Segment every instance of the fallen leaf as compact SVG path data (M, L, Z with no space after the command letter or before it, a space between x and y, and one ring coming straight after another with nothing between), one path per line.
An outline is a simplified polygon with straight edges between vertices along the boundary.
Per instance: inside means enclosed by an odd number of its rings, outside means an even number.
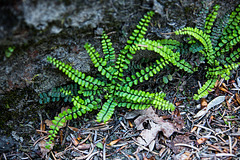
M81 150L85 150L90 148L91 146L91 144L80 144L82 145L78 145L76 148Z
M68 126L70 130L77 132L79 131L79 129L74 127Z
M133 119L137 117L140 113L140 111L138 110L133 110L135 111L127 112L124 117L128 120L129 119Z
M180 116L175 117L176 115L172 118L174 119L180 123L179 125L178 122L174 122L174 123L163 120L163 118L158 116L152 108L152 106L144 111L144 115L139 116L138 118L134 120L135 125L136 123L137 129L138 130L142 130L139 137L137 137L137 142L142 145L145 146L149 146L150 150L154 149L155 139L160 131L162 131L163 135L168 138L176 131L181 130L184 124L184 123L179 121L179 119ZM178 112L175 113L178 114ZM141 148L138 149L141 150Z
M72 143L76 146L80 143L78 141L73 134L70 134Z
M45 122L48 127L51 127L49 126L53 125L52 121L48 119L46 119Z
M107 145L111 146L115 144L121 140L122 139L117 139L112 141L108 144Z
M154 148L156 141L152 141L149 145L149 150L151 150L151 152Z
M201 101L201 108L203 108L207 106L208 104L206 99L204 98L202 98Z
M236 93L235 96L238 103L240 104L240 97L238 93Z
M201 116L205 115L208 111L210 109L215 106L220 104L224 101L226 96L219 96L217 97L210 102L207 106L208 107L204 108L197 113L194 117L195 118L201 117Z
M185 135L177 135L170 143L166 143L167 146L172 149L172 151L176 154L180 153L181 151L185 149L187 151L191 151L191 149L186 147L180 146L175 146L175 144L181 143L186 144L190 144L191 142L189 138L189 135L183 134Z
M184 103L183 102L182 100L177 102L176 101L175 106L178 106Z
M203 137L201 138L199 138L196 142L197 145L199 145L203 143L208 139Z
M49 126L54 125L52 122L52 120L46 119L45 122L48 127L51 127ZM62 125L64 126L58 126L59 129L65 127L66 126L66 122Z
M103 149L103 144L100 142L99 141L96 145L98 148Z
M128 121L130 128L133 128L133 123L132 125L131 121L128 120Z
M45 143L47 142L45 140L41 140L38 144L40 148L40 152L42 153L42 159L43 157L44 159L47 154L49 152L53 149L54 143L50 144L50 148L48 149L47 150L46 145L49 145Z

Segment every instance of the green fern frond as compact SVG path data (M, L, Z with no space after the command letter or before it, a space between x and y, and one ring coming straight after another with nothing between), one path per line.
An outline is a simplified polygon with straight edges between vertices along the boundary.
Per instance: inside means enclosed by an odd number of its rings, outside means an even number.
M159 60L156 60L154 64L150 66L140 70L139 72L135 72L137 73L130 75L132 76L127 76L125 80L123 81L126 82L126 86L132 87L130 86L136 85L140 82L141 84L144 80L145 81L149 80L150 77L152 77L160 72L166 65L165 60L163 58L159 58Z
M139 44L136 44L136 49L140 50L146 50L153 51L159 54L164 60L163 66L164 65L165 67L165 63L167 64L171 63L176 66L177 66L181 69L185 70L186 72L193 73L194 71L189 63L184 60L180 60L180 53L178 52L174 52L166 46L162 45L163 44L156 42L158 41L154 41L146 39L142 39Z
M71 79L76 83L79 85L90 89L95 88L106 86L104 82L94 78L90 76L85 76L85 73L83 73L79 71L72 68L72 66L67 65L64 63L60 61L55 58L49 57L47 57L47 60L58 68L64 73Z
M105 54L104 59L103 61L110 62L111 60L115 60L115 50L112 46L112 43L110 38L109 40L108 34L107 36L104 32L102 36L102 40L101 42L102 46L103 54ZM109 63L108 64L109 66Z
M66 95L60 91L62 90L62 89L70 91L74 94L72 95L77 95L78 93L78 85L76 84L69 84L71 85L67 85L60 87L54 88L53 87L50 91L42 93L38 96L40 97L39 102L41 104L45 104L50 102L50 101L54 102L58 101L62 98L64 101L65 102L71 102L72 96L68 95Z
M177 31L175 31L175 34L178 35L190 35L192 36L201 42L204 47L203 52L202 52L206 58L208 63L211 65L215 64L214 63L214 58L215 58L213 49L210 37L201 30L200 30L197 28L186 27L186 28L181 29Z
M221 36L219 36L219 29L215 30L214 26L220 22L214 23L216 19L219 6L214 7L213 12L207 16L205 23L205 28L202 30L195 28L187 27L174 32L177 35L189 35L191 38L187 40L186 44L171 39L165 40L152 40L144 39L147 29L154 12L150 11L142 18L134 31L127 41L127 45L116 54L111 41L107 35L103 32L101 44L102 44L103 58L100 55L90 44L86 43L84 47L87 51L94 65L100 73L94 77L76 70L71 66L51 57L47 57L48 61L54 65L76 83L78 91L70 89L60 88L61 92L53 90L50 94L44 93L40 95L41 103L50 101L49 95L53 97L59 98L63 93L65 97L70 97L73 104L73 108L64 111L54 118L49 137L49 145L53 141L60 128L68 120L75 119L85 113L93 110L100 109L97 118L97 122L107 122L112 116L116 107L123 107L135 109L145 109L152 106L158 109L167 110L174 110L175 105L164 99L166 95L162 92L152 93L145 91L133 89L132 86L137 85L141 82L145 81L157 74L168 65L173 65L189 73L194 73L197 69L187 62L188 57L188 52L192 53L196 53L196 57L200 59L198 55L202 56L206 66L207 72L206 76L208 80L205 83L198 91L193 98L197 100L207 95L210 90L214 87L215 83L219 77L226 79L230 79L231 70L236 69L240 64L239 60L240 54L240 48L236 46L239 44L240 32L239 22L240 20L240 5L238 5L234 12L230 15L230 19ZM140 50L146 50L158 53L159 57L156 61L150 64L141 66L135 70L131 75L128 69L134 54Z
M132 34L127 41L128 45L125 46L124 49L122 49L118 55L118 59L117 57L115 68L119 71L115 73L118 73L119 77L123 77L123 70L125 70L127 69L131 59L133 58L133 56L136 52L134 48L133 48L136 42L137 43L143 38L147 31L147 28L154 13L153 11L149 11L140 21L138 25L136 25L136 30L135 28Z
M198 94L195 94L193 98L193 99L198 100L203 97L209 94L207 93L210 91L211 91L215 84L217 80L215 79L209 79L209 81L208 79L206 83L205 81L205 84L198 90Z
M205 23L205 27L204 27L205 29L205 33L211 33L211 30L214 22L217 17L218 13L217 11L219 10L220 6L221 5L215 5L213 8L213 9L212 13L209 14L206 19Z
M100 111L97 115L97 121L99 122L103 121L104 123L108 121L111 117L114 112L115 108L118 104L113 98L114 97L110 97L103 105L101 110Z
M85 46L84 46L87 51L88 52L91 59L95 67L99 69L98 70L101 74L102 75L109 79L110 80L111 80L115 77L117 77L113 75L117 73L115 73L115 68L111 66L107 65L109 58L104 58L104 59L99 57L99 53L95 51L94 47L91 47L91 45L87 43L86 42ZM104 49L108 50L109 53L109 48L107 48L111 46L107 46L107 44L103 46L103 50ZM108 56L112 56L113 55L111 54ZM105 52L107 52L106 50ZM112 58L114 57L110 57ZM105 47L106 46L106 48Z
M229 18L229 21L227 25L224 29L221 38L220 36L220 41L221 41L218 46L218 47L215 48L216 51L218 56L219 56L224 53L226 53L238 43L239 43L240 39L240 5L238 5L235 10L235 11L232 12Z

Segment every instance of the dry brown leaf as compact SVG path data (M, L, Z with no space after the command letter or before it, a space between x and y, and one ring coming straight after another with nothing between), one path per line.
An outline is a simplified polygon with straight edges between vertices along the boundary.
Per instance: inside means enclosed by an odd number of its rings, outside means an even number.
M108 144L107 145L111 146L115 144L121 140L122 139L117 139L112 141Z
M197 145L199 145L203 143L208 139L203 137L201 138L199 138L196 142Z
M144 110L136 110L129 112L126 113L124 117L127 119L133 119L140 115L150 115L154 113L156 113L152 110L153 111L147 110L150 108L152 107L149 107L149 108Z
M80 144L82 145L78 145L76 148L81 150L85 150L91 148L91 144Z
M225 96L219 96L215 98L206 106L208 107L204 108L197 113L194 117L195 118L197 118L205 115L208 111L210 109L215 106L220 104L225 100Z
M45 122L48 127L51 127L49 126L53 125L52 121L48 119L46 119Z
M177 135L171 142L166 144L167 146L171 148L174 153L176 154L180 153L184 148L186 151L192 151L190 150L192 149L181 146L175 146L175 144L181 143L186 144L190 144L191 142L189 138L189 135L183 134L185 135Z
M72 143L76 146L80 143L78 141L73 134L70 134Z
M183 102L182 100L177 102L176 101L175 106L178 106L184 103Z
M38 144L40 148L40 150L42 154L42 158L44 158L47 154L49 152L53 149L54 143L50 144L50 149L47 149L46 146L47 145L45 140L41 140Z
M133 123L132 125L131 121L128 120L128 121L130 128L133 128Z
M137 127L137 130L142 130L142 131L139 137L137 137L137 142L142 145L151 147L150 150L152 150L154 146L153 144L155 144L155 139L158 133L158 132L162 131L164 136L165 136L168 138L176 131L181 129L183 125L182 126L183 122L180 126L178 123L173 123L163 120L163 118L158 116L152 108L152 106L144 111L144 115L139 116L138 118L134 120L135 123ZM179 117L174 117L177 118Z
M79 129L74 127L68 126L69 129L73 131L78 132L79 130Z
M202 98L201 101L201 109L207 106L208 104L206 99L204 98Z
M236 93L235 96L238 103L240 104L240 97L238 93Z
M219 87L220 90L229 94L234 95L226 89L222 87Z
M195 131L197 131L195 130L199 127L194 126L190 132L191 133Z

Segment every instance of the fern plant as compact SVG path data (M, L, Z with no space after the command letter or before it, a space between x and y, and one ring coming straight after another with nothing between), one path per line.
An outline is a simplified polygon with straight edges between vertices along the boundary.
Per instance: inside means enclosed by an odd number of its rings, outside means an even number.
M174 110L175 106L166 100L164 100L165 94L161 92L157 93L150 93L145 91L133 89L132 86L149 79L159 72L168 62L163 59L158 60L153 64L131 75L125 75L125 70L127 70L131 60L136 52L135 49L135 44L140 42L147 31L147 27L154 12L150 11L140 21L127 42L127 45L118 53L116 53L111 41L105 33L103 33L101 44L104 57L100 57L100 55L91 44L86 43L84 47L87 51L94 65L100 73L100 76L96 77L96 78L81 72L75 69L71 66L52 57L48 57L47 60L54 65L71 79L79 86L78 89L77 94L71 89L63 88L57 89L66 97L70 97L73 104L73 108L64 111L54 118L53 123L49 132L49 140L48 144L51 144L59 130L60 127L68 120L76 119L79 116L96 109L101 109L97 115L97 122L107 122L111 117L116 107L124 107L134 109L144 109L153 106L156 108L164 110ZM41 95L41 102L50 102L50 97L55 98L56 92L51 92L47 97L46 94ZM178 57L174 53L171 57ZM61 96L57 93L57 97Z
M190 45L188 52L193 53L199 53L200 57L204 56L205 62L205 67L207 71L206 78L208 79L198 91L198 94L195 94L193 98L197 100L207 95L212 89L219 78L223 78L226 80L230 79L230 74L232 69L237 69L240 64L239 59L240 53L240 49L237 45L240 39L240 6L239 4L231 14L226 25L222 24L221 26L218 20L214 26L214 24L218 14L219 5L213 6L213 11L206 18L204 27L201 28L203 29L187 27L173 32L177 35L186 35L192 37L188 42ZM198 71L198 66L196 67L192 66L183 59L180 60L180 53L182 49L183 44L175 40L167 39L154 41L146 39L142 39L138 44L137 42L135 49L138 50L146 50L153 51L161 55L165 62L169 62L178 67L190 73ZM220 26L224 27L222 32L218 31L221 30L219 27Z
M49 102L50 98L57 100L59 96L66 97L73 102L73 107L61 113L53 119L48 143L51 144L59 130L59 127L64 125L67 120L75 119L88 111L99 109L97 116L97 122L105 122L110 119L116 107L124 107L134 109L144 109L153 106L158 109L167 110L174 110L174 105L168 101L164 100L165 95L163 92L155 93L150 93L145 91L133 89L133 86L147 80L157 74L170 64L190 74L193 74L198 71L199 65L193 66L183 58L184 53L188 52L199 55L205 61L206 75L207 80L204 85L200 88L193 98L197 100L206 95L214 86L219 77L229 80L230 76L231 70L235 69L240 65L239 58L240 47L238 48L240 33L239 21L240 19L240 5L232 12L226 25L217 21L215 21L218 15L217 11L220 7L218 5L213 8L213 11L207 17L204 26L200 28L195 28L187 27L173 32L177 35L186 35L189 37L186 44L173 39L155 40L144 39L150 20L155 13L151 11L142 18L134 31L127 41L127 45L119 52L115 52L111 41L105 33L103 33L101 42L102 46L103 57L97 52L94 47L87 43L84 46L88 53L94 65L100 73L95 77L83 73L75 69L71 66L52 57L47 57L48 61L54 65L76 83L76 87L71 88L63 87L46 94L41 95L41 102ZM133 72L130 76L128 70L131 60L138 50L146 50L155 52L159 54L159 58L154 62L150 64L146 67L140 66L137 72ZM224 27L222 32L219 26Z

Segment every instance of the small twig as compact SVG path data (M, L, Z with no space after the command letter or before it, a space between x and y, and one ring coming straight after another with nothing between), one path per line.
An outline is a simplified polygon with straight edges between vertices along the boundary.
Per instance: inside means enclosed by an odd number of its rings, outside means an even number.
M93 142L95 143L97 140L97 130L95 130L94 135Z
M55 156L51 150L52 157L53 155L54 160L57 160Z
M116 32L117 31L112 31L108 33L105 35L115 34Z
M216 133L216 135L225 133L233 129L235 127L231 127L233 128L230 128L224 131L218 132L220 133Z
M114 148L118 148L129 144L131 143L127 142L126 143L116 144L118 145L113 145L110 147Z
M129 160L130 160L130 159L127 154L120 150L121 153Z
M38 132L39 132L47 134L48 132L49 131L37 130L35 131Z
M69 128L67 127L65 133L65 135L62 141L61 145L62 147L65 143L69 130ZM69 125L69 121L67 121L66 126L70 126Z
M240 106L239 106L232 111L235 112L240 109Z
M28 156L27 157L31 160L33 159L26 153L24 154Z
M220 139L225 143L227 142L221 137L222 136L217 135L216 136Z
M141 147L149 152L150 152L156 155L160 155L159 154L155 152L150 150L144 146L134 141L135 144Z
M124 129L124 130L128 130L127 129L125 125L121 120L120 123Z
M204 138L208 138L206 139L214 138L217 142L218 138L215 136L208 135L206 136L201 137Z
M105 156L108 157L118 152L124 148L127 147L127 143L126 145L122 146L118 149L111 153Z
M107 135L104 140L103 151L103 160L106 160L106 141L108 137L108 135Z
M205 154L203 153L201 157L209 157L207 158L214 157L216 160L216 157L221 157L225 156L230 157L236 157L236 155L225 153L209 154Z
M209 144L205 144L208 146L209 146L213 148L219 152L224 153L223 151L216 146Z
M90 155L89 156L86 160L90 160L90 158L94 156L94 155L99 153L99 151L97 151L95 152Z
M134 155L136 158L136 160L140 160L140 159L137 154L134 154Z
M80 157L76 157L75 160L80 160L88 158L92 153L95 147L96 146L91 143L92 147L92 148L88 154L84 156Z
M43 137L42 137L35 141L33 145L34 146L40 141L46 138L47 139L49 137L45 136Z
M3 156L5 160L7 160L7 158L4 152L3 155Z
M71 147L73 143L71 141L70 145L65 148L64 153L68 150L72 148Z
M203 126L199 125L194 125L194 126L205 129L206 130L208 130L215 134L215 130L214 132L213 130Z
M218 153L217 152L216 157L221 157L225 156L232 157L236 157L236 155L225 153Z
M191 145L180 143L176 143L178 144L174 144L174 146L182 146L191 148L197 150L199 153L199 149L196 147Z
M232 141L231 136L228 136L229 140L229 146L230 154L232 154Z
M79 143L79 145L84 143L90 138L91 134L89 134L84 140Z

